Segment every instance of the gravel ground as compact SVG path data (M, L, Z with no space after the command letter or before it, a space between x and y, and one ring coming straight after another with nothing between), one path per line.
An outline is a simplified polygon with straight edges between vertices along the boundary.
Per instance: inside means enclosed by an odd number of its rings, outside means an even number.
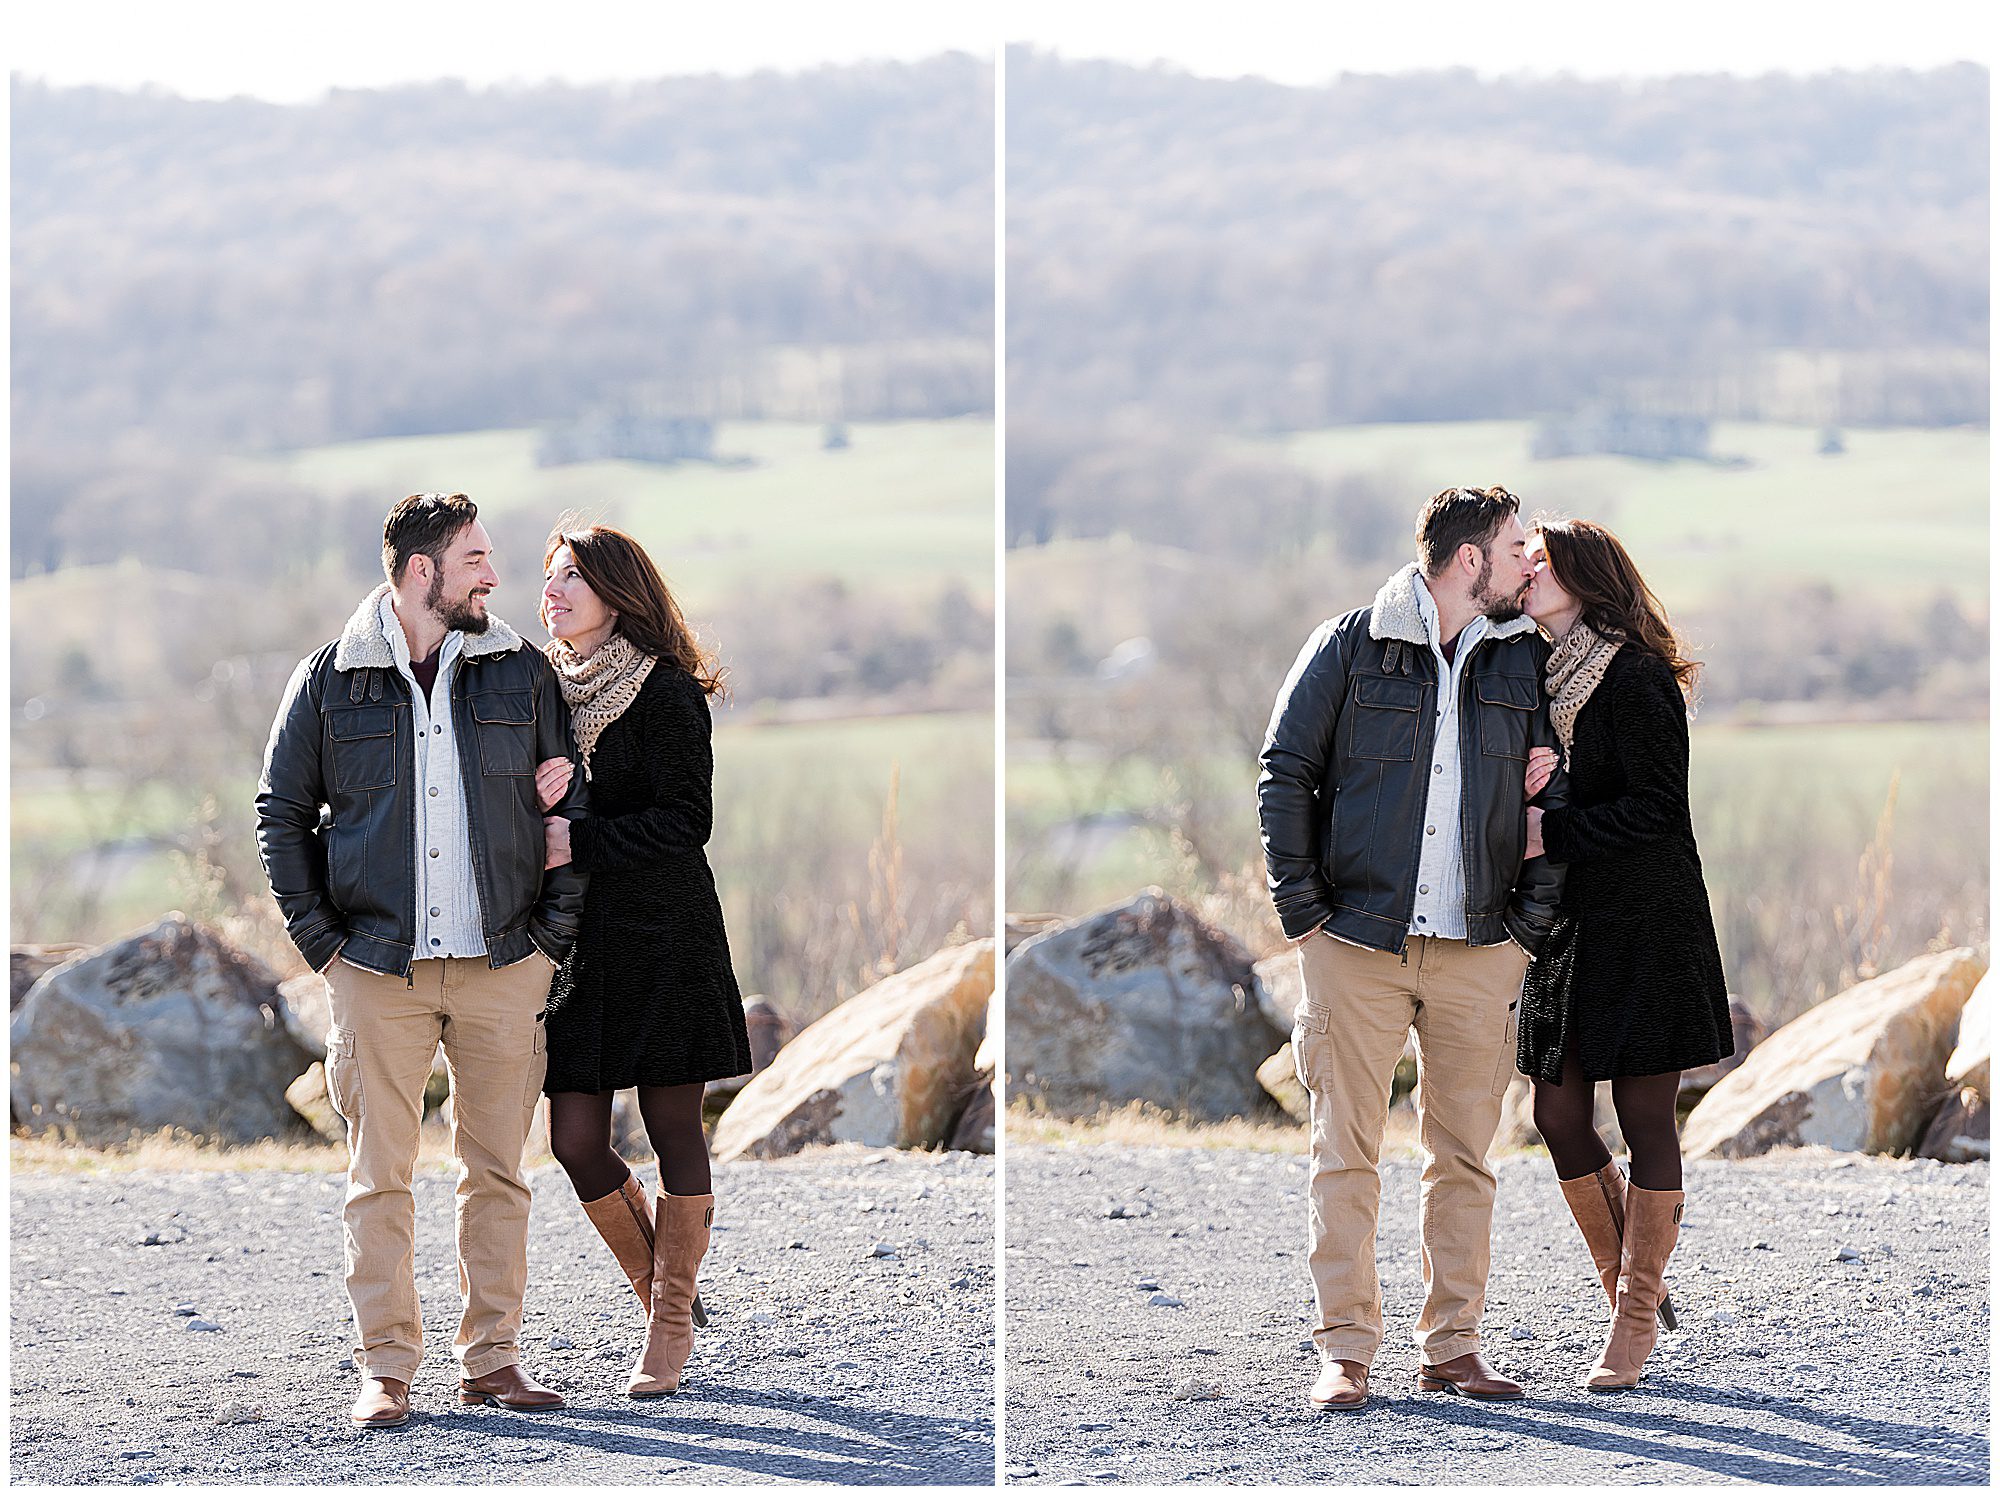
M406 1428L361 1434L344 1417L356 1388L338 1237L343 1177L300 1173L12 1173L11 1479L22 1482L600 1484L814 1481L848 1484L990 1484L993 1479L993 1160L960 1153L872 1153L846 1145L780 1161L718 1167L719 1224L700 1281L712 1324L699 1334L684 1391L656 1404L625 1399L622 1378L644 1332L637 1304L555 1166L536 1169L523 1364L571 1399L567 1410L533 1416L458 1404L450 1345L458 1315L449 1172L419 1177L417 1250L427 1345Z
M1409 1334L1421 1301L1415 1161L1385 1162L1380 1245L1386 1337L1373 1371L1374 1402L1360 1413L1313 1414L1304 1401L1317 1367L1305 1249L1305 1158L1269 1153L1091 1144L1008 1146L1006 1479L1023 1483L1978 1484L1989 1482L1988 1166L1868 1159L1808 1150L1753 1161L1691 1165L1685 1230L1668 1274L1682 1329L1662 1336L1640 1391L1611 1397L1574 1385L1598 1349L1609 1314L1544 1157L1502 1159L1485 1339L1489 1359L1527 1385L1528 1401L1494 1405L1414 1391L1418 1354Z

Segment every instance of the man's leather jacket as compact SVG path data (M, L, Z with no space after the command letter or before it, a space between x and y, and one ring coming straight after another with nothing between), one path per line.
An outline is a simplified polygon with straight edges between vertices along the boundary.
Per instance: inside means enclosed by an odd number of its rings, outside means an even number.
M267 746L257 803L260 854L291 938L314 970L325 970L337 956L380 974L410 975L416 936L414 838L417 821L413 702L379 622L380 587L354 613L341 637L302 661L290 680ZM559 963L575 940L586 879L570 865L544 872L545 841L533 774L540 760L573 756L569 715L551 666L498 618L483 634L467 635L452 680L450 707L466 801L470 854L490 966L506 966L536 950ZM581 776L574 776L571 795L554 814L581 815Z
M1415 565L1390 578L1371 606L1323 623L1307 641L1279 692L1262 751L1258 793L1268 884L1287 938L1323 928L1346 940L1392 953L1404 950L1412 917L1437 717L1438 670L1414 593ZM1461 825L1470 945L1490 945L1512 937L1534 954L1555 920L1564 874L1544 856L1525 860L1525 764L1530 747L1557 744L1541 685L1549 646L1525 617L1494 627L1463 664L1460 708ZM1560 767L1535 803L1548 810L1567 803L1567 779Z

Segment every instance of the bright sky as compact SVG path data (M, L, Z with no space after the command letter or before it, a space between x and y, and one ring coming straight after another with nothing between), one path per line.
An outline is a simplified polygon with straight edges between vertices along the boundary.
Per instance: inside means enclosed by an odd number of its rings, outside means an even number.
M362 87L451 76L475 84L555 78L581 82L705 72L784 71L877 58L913 60L953 49L990 57L1002 41L1027 41L1075 58L1100 57L1142 64L1160 60L1206 76L1258 75L1293 84L1319 83L1342 72L1468 66L1485 73L1570 71L1595 76L1717 70L1746 73L1991 60L1986 8L1969 0L1902 0L1805 6L1778 0L1659 0L1636 6L1584 0L1240 0L1180 5L1109 0L869 0L808 4L758 0L485 0L66 0L39 0L12 11L7 47L10 70L60 83L159 84L195 98L247 93L288 102L316 97L329 86Z
M513 80L586 82L712 72L739 75L765 68L788 71L875 59L914 60L956 50L990 57L996 50L996 22L984 6L887 0L814 5L702 0L361 0L32 0L13 10L6 45L10 71L62 84L95 83L130 88L153 82L190 97L213 98L244 94L285 102L312 100L331 86L358 88L448 77L483 85Z
M1588 76L1637 76L1692 72L1812 72L1883 65L1922 67L1991 57L1991 5L1964 0L1881 0L1851 5L1764 0L1653 0L1635 6L1598 0L1518 0L1507 3L1423 0L1239 0L1190 6L1093 4L1085 0L1013 0L1001 7L1009 41L1032 42L1070 58L1104 58L1144 65L1159 60L1211 78L1255 75L1298 86L1324 82L1343 72L1386 72L1464 66L1485 74L1568 71Z

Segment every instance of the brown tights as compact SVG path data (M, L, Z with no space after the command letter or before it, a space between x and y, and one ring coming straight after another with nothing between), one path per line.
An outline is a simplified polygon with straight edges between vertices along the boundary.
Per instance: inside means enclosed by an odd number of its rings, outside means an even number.
M558 1163L564 1168L580 1200L597 1200L619 1189L629 1169L611 1143L613 1091L595 1093L561 1092L550 1095L550 1147ZM711 1180L707 1143L702 1124L703 1084L637 1088L641 1115L649 1141L658 1160L661 1191L676 1195L710 1194Z
M1669 1191L1682 1189L1683 1180L1676 1111L1680 1071L1655 1075L1614 1078L1611 1082L1613 1106L1630 1155L1630 1183L1643 1189ZM1568 1180L1592 1175L1610 1161L1612 1155L1594 1125L1595 1084L1585 1079L1573 1043L1566 1053L1561 1083L1553 1086L1537 1078L1533 1082L1533 1119L1547 1146L1559 1179Z

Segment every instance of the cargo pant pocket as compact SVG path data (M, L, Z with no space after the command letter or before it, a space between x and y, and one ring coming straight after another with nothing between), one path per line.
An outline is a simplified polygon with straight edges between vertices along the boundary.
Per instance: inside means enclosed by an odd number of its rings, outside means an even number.
M1508 1006L1500 1054L1497 1061L1491 1094L1497 1097L1505 1095L1518 1072L1516 1063L1518 1042L1519 1002L1518 998Z
M547 1075L548 1065L546 1019L546 1011L536 1015L533 1025L533 1052L523 1099L525 1107L531 1110L540 1100Z
M1315 1091L1315 1078L1322 1074L1324 1066L1324 1048L1329 1042L1330 1016L1326 1011L1313 1008L1308 1001L1302 1001L1296 1009L1291 1039L1295 1073L1300 1084L1309 1092Z
M356 1052L356 1036L354 1031L336 1027L330 1030L327 1039L326 1073L328 1096L335 1111L350 1124L358 1121L362 1097L361 1077Z

